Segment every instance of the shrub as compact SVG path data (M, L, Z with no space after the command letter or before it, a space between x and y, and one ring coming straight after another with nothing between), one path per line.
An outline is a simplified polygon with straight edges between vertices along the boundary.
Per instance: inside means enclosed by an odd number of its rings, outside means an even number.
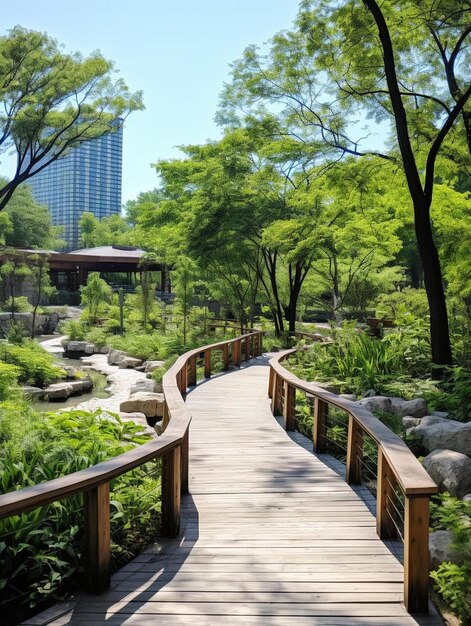
M70 320L61 325L61 331L68 336L69 340L74 341L81 341L85 339L86 334L89 329L84 322L77 320Z
M0 348L0 359L4 362L17 366L19 372L18 379L19 383L43 387L52 382L64 376L64 371L55 365L53 356L45 351L42 347L32 341L28 341L21 345L2 344Z
M16 313L17 312L21 313L30 312L34 309L29 302L27 296L18 296L14 298L10 297L3 303L1 307L3 311Z
M453 539L452 546L462 559L463 563L459 565L449 562L443 562L436 571L430 573L437 589L452 610L466 624L471 623L471 596L469 584L471 577L471 501L462 501L447 494L443 494L436 498L431 508L431 519L433 527L451 531Z
M11 389L17 382L18 377L20 373L19 369L13 365L9 365L0 361L0 401L4 400L10 395Z

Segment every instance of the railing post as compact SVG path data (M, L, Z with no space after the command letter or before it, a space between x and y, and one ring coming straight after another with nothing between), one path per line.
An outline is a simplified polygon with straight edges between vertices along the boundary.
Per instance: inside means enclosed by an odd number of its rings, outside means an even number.
M110 557L111 553L110 520L110 510L109 483L105 483L84 492L85 541L86 569L88 579L88 585L91 592L99 594L108 589L110 585Z
M189 359L188 366L188 377L187 384L188 382L188 387L195 386L197 382L197 374L196 359L196 355L194 355Z
M187 428L184 435L182 442L181 451L181 493L185 494L189 493L189 428Z
M429 496L405 496L404 542L404 603L409 613L428 613L429 564Z
M245 348L244 361L248 361L250 358L250 337L246 337L245 340Z
M360 459L362 455L363 445L363 431L353 416L349 413L347 450L346 469L346 482L349 484L361 484L361 466Z
M206 349L204 355L204 377L206 378L210 378L211 376L211 349Z
M283 412L285 431L295 431L295 402L296 388L288 383L287 381L284 381L284 395Z
M161 424L162 432L167 428L169 421L169 413L167 401L165 400L163 409L162 426Z
M181 446L177 446L162 456L162 477L161 482L162 486L161 497L162 523L162 536L172 537L179 534L180 524L181 492Z
M229 369L229 349L228 351L229 345L225 343L222 347L223 370L226 371Z
M392 506L388 505L388 501L394 499L394 491L392 486L395 482L395 478L387 460L384 455L381 448L378 447L377 489L377 503L376 510L377 532L380 538L385 539L397 539L397 530L392 519L392 514L388 511L392 510Z
M258 354L260 357L263 353L263 336L262 332L259 332L258 335Z
M313 443L314 451L320 453L324 453L326 449L325 432L325 424L328 413L328 404L319 398L315 396L314 405L313 437Z
M180 392L181 390L182 395L186 395L186 392L188 384L188 378L187 363L185 363L185 364L181 370L181 387Z
M270 364L269 369L269 374L268 393L268 397L271 399L273 395L273 381L275 373L273 368Z
M275 371L273 377L272 396L271 409L274 416L278 415L280 411L280 399L282 379L278 375Z
M240 366L241 356L241 340L237 340L232 343L232 348L233 362L234 366Z

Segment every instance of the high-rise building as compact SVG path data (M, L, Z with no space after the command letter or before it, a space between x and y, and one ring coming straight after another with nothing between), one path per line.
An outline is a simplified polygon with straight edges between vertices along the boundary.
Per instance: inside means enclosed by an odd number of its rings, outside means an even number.
M82 213L91 211L98 219L120 213L121 207L122 147L122 124L117 131L82 143L72 149L63 157L58 159L30 178L27 182L31 187L36 201L49 207L54 225L63 226L64 231L62 236L66 243L66 250L72 250L79 247L79 223Z

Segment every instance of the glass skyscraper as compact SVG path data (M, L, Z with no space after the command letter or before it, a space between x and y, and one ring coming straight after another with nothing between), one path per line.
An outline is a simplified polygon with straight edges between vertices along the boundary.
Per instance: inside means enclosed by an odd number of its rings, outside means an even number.
M36 201L49 207L54 225L63 226L64 230L62 237L65 241L67 250L79 249L79 223L82 213L91 211L98 219L120 213L121 207L122 148L122 124L117 131L82 143L72 149L63 157L55 161L27 181L31 187Z

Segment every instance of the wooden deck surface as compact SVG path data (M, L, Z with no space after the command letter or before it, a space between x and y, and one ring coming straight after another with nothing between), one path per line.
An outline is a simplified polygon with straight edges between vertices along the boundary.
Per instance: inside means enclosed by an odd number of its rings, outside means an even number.
M387 625L442 624L438 618L431 616L417 619L408 615L402 603L402 565L376 534L374 518L358 491L352 490L335 471L291 439L271 415L267 393L268 370L266 358L258 358L241 369L214 377L195 388L186 398L193 416L190 434L190 495L182 499L182 531L179 539L160 542L113 576L112 590L101 596L81 596L62 610L63 616L47 622L56 626L66 624L164 626L183 625L199 626L236 625Z

